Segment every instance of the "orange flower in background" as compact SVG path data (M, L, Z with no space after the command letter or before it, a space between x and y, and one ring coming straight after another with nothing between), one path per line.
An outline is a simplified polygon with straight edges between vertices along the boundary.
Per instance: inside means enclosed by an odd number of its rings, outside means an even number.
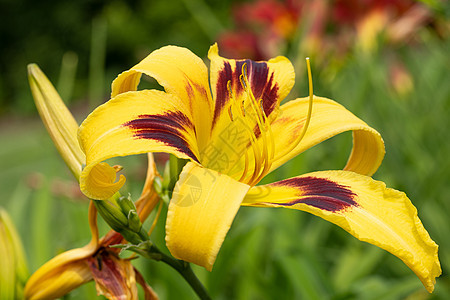
M370 0L357 1L353 0L336 0L332 10L332 18L335 23L343 27L347 26L355 31L356 36L356 41L364 50L369 51L375 46L377 36L385 30L388 42L397 42L407 41L411 34L428 23L431 19L431 14L425 6L419 3L408 0L384 0L380 1Z
M225 54L229 57L235 58L242 57L248 57L255 60L261 60L269 58L280 52L280 48L284 47L287 41L291 39L297 28L301 9L301 3L296 1L259 0L261 1L250 2L234 6L233 9L233 16L236 26L236 30L222 33L218 43Z
M264 30L281 37L288 38L295 32L300 15L301 9L303 3L299 1L293 1L261 0L253 3L245 3L239 6L235 6L233 10L233 15L237 25L262 31Z

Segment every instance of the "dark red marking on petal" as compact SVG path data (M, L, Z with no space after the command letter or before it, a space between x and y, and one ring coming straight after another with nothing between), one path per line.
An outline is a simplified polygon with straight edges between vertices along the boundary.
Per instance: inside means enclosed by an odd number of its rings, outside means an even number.
M204 86L200 84L194 83L196 82L191 82L191 83L195 88L200 95L206 99L209 97L208 93L205 87L206 86Z
M95 256L88 257L87 260L88 265L92 273L94 280L114 295L123 295L123 290L127 287L126 280L120 270L121 266L119 263L120 259L116 257L114 253L101 249Z
M253 95L258 102L262 98L262 106L267 117L271 114L278 104L279 97L278 92L279 88L278 84L274 81L274 73L271 72L266 62L256 62L248 59L246 60L236 60L236 67L233 71L229 62L225 61L223 67L219 72L216 87L215 111L214 112L213 125L230 99L228 88L228 81L231 81L233 92L237 94L233 95L237 97L245 91L240 81L240 76L242 73L242 68L245 63L247 66L247 76Z
M300 198L286 203L272 203L283 206L290 206L302 203L328 211L333 212L337 212L352 206L360 206L355 200L356 194L347 187L327 179L314 177L308 177L291 178L272 184L276 185L292 187L298 189Z
M262 97L263 101L262 103L265 114L268 116L272 113L277 106L278 104L279 97L278 93L279 87L277 83L273 84L274 78L274 73L272 73L263 91Z
M194 98L194 91L192 85L188 82L185 86L186 91L189 98L192 99Z
M229 101L230 97L227 85L228 81L232 80L233 73L231 67L231 65L227 62L225 62L223 68L219 72L216 85L216 92L215 107L214 111L213 124L215 124L216 120L220 115L227 102Z
M178 150L198 162L197 158L192 151L183 136L182 131L186 132L187 128L195 130L193 124L189 118L181 112L177 111L175 112L169 112L165 114L157 115L139 115L137 119L132 120L122 125L127 126L134 130L134 137L138 138L151 139L159 141L177 149Z
M262 103L265 114L269 116L275 108L278 102L278 92L279 88L277 83L274 83L274 72L270 73L269 67L266 62L257 62L250 60L236 61L236 71L238 75L242 74L242 66L247 63L247 76L254 96L256 100L262 99Z

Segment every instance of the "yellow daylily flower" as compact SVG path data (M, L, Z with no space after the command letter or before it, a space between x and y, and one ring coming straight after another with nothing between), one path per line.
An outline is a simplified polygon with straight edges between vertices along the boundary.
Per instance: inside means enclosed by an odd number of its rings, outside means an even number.
M157 295L128 260L121 259L118 255L119 249L109 247L109 246L126 242L120 234L112 230L99 240L97 224L97 211L92 200L89 207L89 224L92 236L90 243L83 247L67 251L58 255L39 268L27 281L24 292L25 299L55 299L63 296L83 284L91 280L95 280L98 294L103 295L109 299L138 299L136 281L143 287L146 299L158 299ZM85 162L85 156L78 143L77 136L78 125L70 112L51 83L37 65L31 63L28 67L29 82L39 114L59 152L77 180L79 180L82 166ZM159 201L159 197L153 188L153 180L158 175L153 155L149 152L147 175L142 195L136 202L136 210L142 222L146 219Z
M280 106L280 102L288 95L294 83L294 68L286 57L278 57L265 62L227 59L219 56L217 45L212 45L208 54L211 63L209 81L207 67L201 59L187 49L173 46L167 46L153 52L134 67L118 76L112 84L112 99L94 110L81 125L79 131L80 145L86 156L86 165L81 174L80 187L87 196L97 200L106 199L118 191L125 181L123 174L116 181L116 175L105 162L109 158L149 152L166 152L189 161L181 172L169 206L166 224L166 244L173 256L211 269L225 237L240 206L269 207L283 207L310 212L338 225L359 239L383 248L403 260L418 276L428 291L433 291L436 277L441 273L437 252L438 247L431 239L417 216L417 211L405 194L388 188L384 184L369 177L377 170L384 156L384 143L379 133L335 101L314 96L292 100ZM263 186L255 186L264 176L305 150L333 136L346 131L353 131L353 150L343 171L328 171L311 173ZM165 90L137 90L142 73L155 78Z

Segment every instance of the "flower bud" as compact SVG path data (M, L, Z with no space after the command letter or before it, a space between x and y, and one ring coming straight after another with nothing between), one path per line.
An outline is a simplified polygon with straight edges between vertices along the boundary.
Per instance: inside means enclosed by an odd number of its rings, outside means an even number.
M139 216L135 210L130 210L128 215L128 219L129 229L134 232L137 233L141 232L142 224L139 217Z
M136 211L136 207L133 201L128 197L123 197L122 195L117 201L118 204L121 208L124 214L127 215L131 210Z
M107 200L93 200L96 206L98 211L105 221L109 224L111 228L118 232L120 232L128 227L128 218L123 212L121 207L112 203L111 199Z
M142 242L142 238L140 236L142 228L142 224L132 201L126 197L121 197L117 200L112 199L106 200L93 200L100 214L113 230L119 233L129 242L135 244Z
M43 122L47 129L58 151L71 171L78 180L81 174L82 164L85 164L85 156L79 145L77 135L78 125L72 114L68 109L51 83L45 75L35 63L28 65L28 77L30 86L36 106Z
M28 269L22 244L19 236L8 214L4 209L0 208L0 266L1 264L0 273L0 299L21 299L23 296L23 288L28 275Z

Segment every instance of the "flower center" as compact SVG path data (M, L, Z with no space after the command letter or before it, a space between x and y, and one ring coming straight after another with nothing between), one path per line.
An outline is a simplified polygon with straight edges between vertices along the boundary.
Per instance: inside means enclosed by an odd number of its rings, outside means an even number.
M275 141L270 122L264 110L262 100L255 98L250 86L247 73L247 64L243 64L241 74L239 78L242 87L244 91L243 96L239 100L233 92L231 81L227 81L227 87L231 100L231 104L227 110L232 123L239 119L242 123L243 122L248 143L247 149L252 149L249 151L244 151L245 156L241 158L242 162L240 172L235 178L239 178L238 180L251 186L256 185L270 170L273 162L286 155L297 147L305 135L311 119L313 98L313 89L311 71L309 58L306 59L307 64L309 84L309 102L307 116L301 132L290 145L291 146L279 153L275 153Z
M242 87L244 91L242 101L238 100L231 87L231 81L228 81L227 86L229 94L231 98L231 104L228 110L229 115L232 122L239 119L243 122L245 130L249 143L248 147L252 151L245 151L244 161L242 171L238 180L252 186L261 180L268 172L272 163L274 155L274 140L270 124L263 108L262 99L255 99L248 80L247 71L247 64L243 64L242 68L242 72L239 78Z

